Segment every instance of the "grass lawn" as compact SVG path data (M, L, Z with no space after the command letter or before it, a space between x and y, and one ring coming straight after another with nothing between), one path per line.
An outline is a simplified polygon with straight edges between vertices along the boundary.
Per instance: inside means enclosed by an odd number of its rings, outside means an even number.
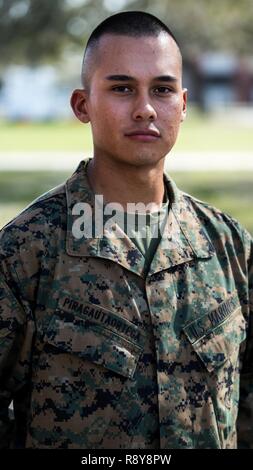
M27 151L31 150L50 151L58 150L71 151L87 151L91 150L92 146L91 134L89 125L83 125L76 120L66 122L30 123L14 123L0 122L0 151ZM190 109L186 121L182 124L180 134L176 146L177 151L252 151L253 137L252 127L243 123L239 124L235 121L229 121L225 118L216 118L198 113L194 109Z
M0 132L1 136L0 143L0 151L30 151L34 150L43 151L56 151L60 150L69 151L89 151L92 147L91 133L89 125L82 125L78 121L38 123L0 123Z
M201 199L207 201L229 213L240 221L253 233L253 219L252 215L253 199L253 173L235 172L204 172L177 173L172 175L180 188ZM91 133L89 126L80 124L77 120L66 122L30 123L14 123L0 122L0 159L1 152L16 151L90 151L92 147ZM178 151L207 151L211 152L232 151L236 152L253 151L253 126L244 121L240 123L227 114L225 118L216 118L196 112L194 109L190 109L186 120L182 125L180 134L176 147ZM65 180L68 174L64 172L14 172L0 173L0 227L4 224L37 196Z
M237 219L253 234L253 219L252 215L253 199L253 172L248 173L244 172L210 172L206 173L198 172L194 173L190 172L185 173L178 172L170 174L176 182L178 187L200 199L208 202L223 210ZM0 175L0 226L2 226L13 217L36 197L51 188L63 182L70 174L63 172L2 172Z

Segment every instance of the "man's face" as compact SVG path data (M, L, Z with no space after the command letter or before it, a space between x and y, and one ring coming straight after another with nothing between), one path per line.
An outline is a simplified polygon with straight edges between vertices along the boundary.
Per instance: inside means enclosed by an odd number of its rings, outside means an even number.
M185 118L186 104L186 90L182 90L181 69L181 58L176 43L169 35L162 33L157 37L152 36L136 38L126 36L104 35L99 42L95 63L90 75L89 92L84 92L85 122L90 121L92 130L94 146L94 154L97 159L108 159L132 165L153 165L160 161L172 148L176 140L180 123Z

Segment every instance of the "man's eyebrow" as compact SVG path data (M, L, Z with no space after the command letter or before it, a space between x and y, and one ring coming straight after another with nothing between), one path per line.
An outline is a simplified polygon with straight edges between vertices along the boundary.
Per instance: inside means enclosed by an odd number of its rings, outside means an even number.
M156 77L155 76L154 81L169 82L177 82L177 78L173 76L169 75L163 75L161 76Z
M105 80L114 81L120 81L124 82L129 81L138 81L135 78L127 75L120 75L116 74L118 75L111 75L104 77L107 79ZM161 75L163 76L154 77L153 80L154 81L166 82L169 83L173 82L177 82L177 78L173 76L169 75Z
M105 77L107 80L114 81L135 81L134 77L133 77L126 75L110 75Z

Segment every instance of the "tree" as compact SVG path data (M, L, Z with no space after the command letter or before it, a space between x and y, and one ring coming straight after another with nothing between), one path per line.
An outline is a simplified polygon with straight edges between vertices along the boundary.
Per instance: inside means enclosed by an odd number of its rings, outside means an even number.
M110 14L117 5L122 9L137 9L156 14L170 26L182 45L184 56L189 58L197 53L207 50L227 50L239 54L252 54L253 28L253 0L247 0L124 0L63 0L0 0L0 65L16 62L27 62L36 63L44 60L57 59L66 47L78 48L83 47L88 36L96 24Z
M194 53L203 52L209 50L224 50L232 52L236 54L252 54L253 28L253 0L247 0L156 0L137 0L131 4L132 9L137 8L145 10L157 15L169 25L175 34L182 46L184 54L187 58Z
M16 62L29 62L33 64L46 60L57 59L68 44L76 46L84 45L89 27L104 17L103 1L99 0L95 2L91 0L84 0L77 2L77 0L36 0L0 0L0 61L1 65Z

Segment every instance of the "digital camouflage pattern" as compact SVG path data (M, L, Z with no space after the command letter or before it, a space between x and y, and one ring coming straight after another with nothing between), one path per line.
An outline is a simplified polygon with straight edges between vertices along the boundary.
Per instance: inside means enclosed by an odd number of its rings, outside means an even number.
M89 186L82 161L76 172L66 183L40 197L0 232L0 408L1 412L0 441L2 447L53 448L162 448L224 448L253 447L253 368L252 295L253 273L252 244L249 234L230 217L178 190L173 182L165 177L170 203L170 209L165 232L150 267L148 275L144 276L144 257L129 239L117 237L117 225L101 239L75 239L72 234L72 226L76 216L72 216L72 207L79 201L94 205L94 195ZM15 420L7 412L13 399Z

